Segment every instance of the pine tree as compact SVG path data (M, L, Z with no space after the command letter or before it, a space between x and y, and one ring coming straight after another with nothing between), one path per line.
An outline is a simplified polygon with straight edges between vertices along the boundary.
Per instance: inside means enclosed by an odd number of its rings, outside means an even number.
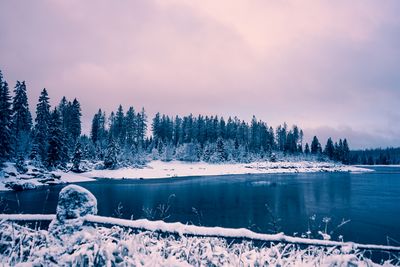
M61 166L65 166L66 161L67 157L66 152L66 147L64 135L62 128L62 122L61 117L59 111L55 108L51 115L51 118L49 126L49 143L47 157L47 164L48 168L52 169Z
M126 132L125 124L125 120L124 113L122 105L120 105L118 109L115 118L114 133L114 138L118 141L120 146L124 146L125 142Z
M251 132L250 137L249 145L251 152L256 152L258 148L260 143L258 131L259 125L255 116L253 114L253 119L252 117L250 132Z
M128 148L131 149L135 142L135 133L137 126L135 111L133 107L130 107L127 112L126 115L125 119L126 135L126 143Z
M100 112L95 114L92 120L91 131L90 136L93 143L97 143L99 140L100 122L99 113L101 114L101 110L98 111Z
M68 153L73 151L77 140L81 133L81 110L79 101L75 98L72 102L67 100L68 99L64 96L59 104L58 109L62 123L62 130L64 135L67 152Z
M159 141L161 133L160 129L161 123L160 113L158 112L153 119L152 125L152 132L155 144L158 144L158 139Z
M105 112L104 114L100 108L97 113L94 116L92 120L91 131L90 135L93 143L101 146L106 140L105 140L107 135L105 127L105 120L106 122L105 116L106 118Z
M314 135L311 145L311 154L317 154L321 152L321 146L317 137L315 136Z
M328 159L333 159L334 157L335 148L333 142L331 138L328 138L327 143L324 150L324 154L330 158Z
M11 122L12 116L11 118L12 113L11 106L11 98L7 82L2 80L4 79L0 70L0 161L10 159L13 153L12 140Z
M29 149L30 141L30 136L32 124L32 119L31 114L29 110L28 99L26 91L26 86L24 81L22 82L17 81L14 92L12 112L12 130L14 145L14 152L16 156L20 154L25 155Z
M304 152L306 155L310 154L310 150L309 145L307 142L305 146Z
M62 129L64 133L67 133L68 131L69 119L70 112L69 107L69 102L65 96L63 96L58 106L58 111L59 111L62 123Z
M218 138L217 142L216 143L216 149L217 157L219 162L222 162L227 160L227 152L226 152L224 143L222 139L223 138Z
M108 138L110 138L110 136L114 138L115 136L115 113L112 111L110 114L109 118L108 119L109 130L108 134L109 134Z
M73 165L71 170L78 173L81 172L80 165L82 158L82 146L80 142L77 142L75 148L74 154L72 159L72 163Z
M47 159L48 145L48 139L50 119L51 119L50 112L50 107L48 93L44 88L39 97L38 103L36 109L36 114L34 132L34 152L39 154L40 158L42 162Z
M345 140L344 138L343 143L343 149L342 153L343 157L342 158L342 163L347 164L351 163L350 162L350 151L349 146L346 138Z
M147 127L147 116L146 116L144 108L142 108L141 112L137 114L137 138L136 138L139 145L140 146L142 147L146 135Z
M104 159L104 167L107 169L115 169L118 165L118 155L119 151L118 147L116 143L112 137L111 138L110 136L108 145Z
M164 148L163 152L161 156L162 161L164 161L168 162L172 160L173 158L174 153L174 149L173 145L169 143L170 144L165 145Z
M339 143L337 144L335 144L336 158L336 160L341 161L342 163L343 159L343 143L342 139L339 139Z
M72 103L70 107L70 110L69 119L67 122L68 126L67 127L68 134L72 137L72 142L76 143L81 134L81 118L82 114L81 113L81 109L79 101L75 98Z
M173 142L175 146L176 147L180 146L179 145L182 141L182 137L183 133L181 125L182 123L182 119L178 116L176 116L175 119L173 133Z

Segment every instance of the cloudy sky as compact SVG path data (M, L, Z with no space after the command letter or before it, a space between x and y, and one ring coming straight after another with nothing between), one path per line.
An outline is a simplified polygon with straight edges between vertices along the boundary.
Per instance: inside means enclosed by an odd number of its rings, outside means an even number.
M151 117L157 111L172 115L193 113L231 115L250 120L253 115L275 126L285 121L289 124L296 123L305 130L307 135L318 134L323 140L329 136L349 138L351 147L400 146L400 1L394 0L379 1L361 0L280 1L256 0L189 0L40 0L36 1L4 0L1 4L0 29L0 67L7 81L13 85L16 80L26 80L33 110L41 88L46 87L54 105L64 94L69 98L77 97L82 105L84 128L88 131L93 113L100 107L109 112L120 104L138 109L144 106Z

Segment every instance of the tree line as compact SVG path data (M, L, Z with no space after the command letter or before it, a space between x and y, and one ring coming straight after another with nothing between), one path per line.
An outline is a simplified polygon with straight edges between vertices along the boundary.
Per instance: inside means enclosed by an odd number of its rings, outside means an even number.
M43 89L40 94L36 108L35 120L33 121L28 102L27 89L25 81L17 81L13 91L13 96L12 98L8 84L4 79L0 70L0 161L13 160L20 162L29 159L50 169L65 166L69 162L72 157L75 146L81 137L81 111L80 104L77 99L69 102L64 96L57 107L51 108L47 90Z
M350 164L371 165L389 165L400 164L400 148L392 148L390 147L385 149L381 148L361 150L357 150L351 151L350 156Z
M164 114L157 113L149 124L144 107L137 111L131 106L125 111L122 105L108 115L101 108L93 117L89 136L81 135L81 107L77 98L70 101L64 96L56 107L51 107L47 90L43 89L37 102L34 122L29 109L26 82L17 81L12 96L8 85L0 70L0 157L2 161L10 160L21 161L29 159L36 164L50 169L66 167L68 163L72 163L72 169L78 172L82 160L103 162L104 168L115 168L121 166L141 165L150 159L217 162L248 162L256 160L276 160L277 155L288 156L311 157L321 160L328 159L350 164L350 151L346 138L334 143L330 137L323 149L316 135L310 144L304 142L304 132L297 125L290 127L285 123L274 128L254 116L249 123L236 117L230 117L226 120L222 117L216 116L192 115L172 117Z

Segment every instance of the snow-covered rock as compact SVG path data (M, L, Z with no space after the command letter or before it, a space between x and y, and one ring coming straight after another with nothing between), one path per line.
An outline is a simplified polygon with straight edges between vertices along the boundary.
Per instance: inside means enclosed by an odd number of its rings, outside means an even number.
M11 181L8 181L4 183L6 188L8 188L14 191L19 191L36 189L38 187L37 184L31 182L20 180L15 180Z
M57 219L61 221L71 219L75 219L89 214L93 215L97 214L97 200L93 194L89 191L82 187L75 185L69 185L60 190L57 208Z
M97 214L97 200L93 194L87 190L82 187L75 185L68 185L61 190L59 194L58 204L56 211L56 219L52 221L49 227L49 231L56 236L60 236L66 234L71 234L76 231L80 230L83 225L84 221L82 217L89 215L93 215Z
M36 167L30 164L24 164L25 168L22 172L17 169L21 169L21 167L17 168L17 164L9 162L5 162L0 173L0 190L13 190L15 191L30 190L38 188L45 186L58 184L65 183L60 174L53 173L41 168Z

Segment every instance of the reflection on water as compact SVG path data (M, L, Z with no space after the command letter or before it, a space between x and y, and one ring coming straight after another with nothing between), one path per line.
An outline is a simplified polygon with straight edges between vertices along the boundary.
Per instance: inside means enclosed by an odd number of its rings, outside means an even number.
M378 168L375 173L352 174L346 173L291 174L218 176L156 180L128 180L119 181L105 180L80 184L92 192L98 199L99 214L106 216L121 216L125 218L144 218L161 219L208 226L239 227L250 228L255 231L269 233L275 230L280 230L288 234L303 233L310 229L315 233L325 229L324 217L329 217L328 233L332 232L333 239L337 239L339 235L343 235L345 240L386 244L386 235L400 241L400 176L399 169ZM58 193L62 186L56 186L48 189L16 193L12 192L0 193L3 200L2 208L7 205L7 212L40 213L54 213L56 205ZM352 220L338 229L334 229L344 220ZM118 210L119 202L122 209Z

